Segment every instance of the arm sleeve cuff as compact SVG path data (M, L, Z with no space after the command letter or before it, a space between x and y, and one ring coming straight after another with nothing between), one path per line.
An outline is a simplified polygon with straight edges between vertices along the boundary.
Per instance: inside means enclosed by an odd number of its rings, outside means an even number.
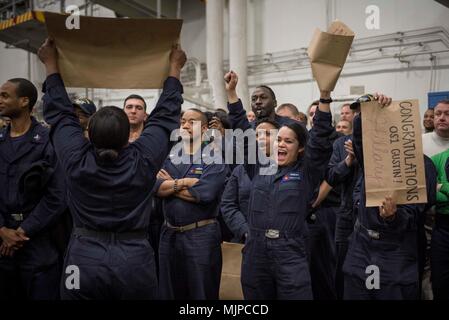
M181 83L177 78L173 77L169 77L165 80L164 85L164 90L175 90L180 92L183 93L183 87Z

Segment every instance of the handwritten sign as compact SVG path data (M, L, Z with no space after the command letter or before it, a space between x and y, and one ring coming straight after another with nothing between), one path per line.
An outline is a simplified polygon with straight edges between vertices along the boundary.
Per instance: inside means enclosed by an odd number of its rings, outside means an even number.
M394 101L390 106L381 108L376 101L361 104L365 180L366 198L366 207L372 207L381 205L386 196L392 196L397 204L404 204L423 203L427 202L424 162L422 147L420 114L419 113L419 105L417 100Z

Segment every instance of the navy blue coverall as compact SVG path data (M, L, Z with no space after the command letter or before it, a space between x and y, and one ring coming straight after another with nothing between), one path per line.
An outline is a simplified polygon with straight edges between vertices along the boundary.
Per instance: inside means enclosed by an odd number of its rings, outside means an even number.
M369 299L390 300L414 300L419 298L418 249L418 234L421 217L428 208L436 202L436 171L430 159L425 156L425 169L428 204L398 205L395 218L391 221L385 220L380 216L378 207L365 207L366 197L363 173L360 181L360 199L355 199L357 209L355 227L350 240L349 247L343 267L343 271L345 275L344 298L351 300L365 300ZM354 119L353 147L356 157L363 170L362 125L360 115ZM367 289L366 281L370 273L367 274L367 267L372 265L377 266L379 270L380 289Z
M170 77L165 81L163 91L155 108L150 115L141 135L137 140L120 151L118 158L112 163L101 165L97 163L94 146L85 138L59 73L48 76L44 88L44 115L46 120L52 127L51 138L60 161L65 172L68 191L68 204L73 217L74 229L65 258L65 267L72 265L79 267L80 283L79 289L67 286L66 282L72 274L63 275L61 282L61 296L65 299L149 299L157 297L157 281L153 251L148 241L148 232L152 190L156 181L156 175L163 163L169 151L169 140L171 132L179 127L180 108L182 103L182 85L176 78Z
M0 226L12 229L22 228L30 240L11 257L0 257L0 299L59 299L59 291L60 267L58 263L58 251L50 236L52 224L60 217L66 207L64 178L55 153L49 138L49 130L32 118L32 125L26 134L17 138L10 138L10 126L0 131Z
M221 211L223 219L228 227L232 232L234 236L231 242L243 243L245 239L245 236L249 231L247 220L249 200L251 188L251 181L246 173L244 165L238 165L233 171L229 178L222 196L221 203Z
M355 220L353 206L353 192L359 176L359 165L354 158L352 166L348 167L345 161L347 154L344 147L345 142L352 139L352 135L341 137L334 142L332 156L329 162L327 176L326 180L331 187L341 186L341 202L337 217L335 231L336 253L337 262L335 279L336 283L336 287L337 299L343 299L344 279L342 269L348 248L349 238L353 231Z
M171 228L184 226L210 219L216 219L218 214L220 201L228 173L228 167L224 164L204 164L201 147L189 163L174 164L169 157L162 168L167 171L173 179L192 178L200 179L197 183L188 189L191 195L195 198L196 202L187 201L173 195L163 198L163 210L166 223L162 226L159 253L160 271L159 275L161 299L171 299L218 300L222 265L221 246L221 233L218 221L186 231L178 230ZM164 180L158 180L156 188L162 184Z
M245 164L246 171L252 183L248 213L249 234L243 252L241 280L245 299L312 299L311 282L306 247L308 232L306 220L308 213L308 206L313 196L315 189L323 178L332 150L332 145L329 137L333 130L331 123L331 114L318 111L315 116L315 124L309 135L305 151L305 155L292 165L279 168L274 175L261 175L259 171L260 165ZM230 121L233 127L245 130L251 128L240 100L228 105Z
M340 195L341 191L339 186L331 190L327 196L316 209L315 214L315 220L309 219L309 251L310 269L312 284L312 288L314 300L336 300L335 280L336 262L335 233L337 213L340 205ZM342 135L334 131L330 137L332 144Z

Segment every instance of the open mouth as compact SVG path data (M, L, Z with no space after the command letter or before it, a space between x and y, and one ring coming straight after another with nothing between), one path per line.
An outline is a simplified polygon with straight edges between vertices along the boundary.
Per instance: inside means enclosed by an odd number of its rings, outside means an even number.
M287 156L287 151L283 150L278 150L278 161L280 162L285 161L285 160Z

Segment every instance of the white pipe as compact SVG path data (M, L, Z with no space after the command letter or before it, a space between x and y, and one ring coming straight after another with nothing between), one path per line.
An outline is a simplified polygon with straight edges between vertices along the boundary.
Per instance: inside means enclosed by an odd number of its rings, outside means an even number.
M235 71L239 77L239 83L237 87L237 93L246 109L249 110L250 104L249 100L247 66L247 20L247 1L237 0L229 0L230 42L230 58L229 62L231 70Z
M181 14L182 0L177 0L177 7L176 18L179 19L181 18Z
M208 0L206 6L206 30L207 67L207 71L209 82L212 92L212 97L215 108L226 108L227 99L226 97L223 76L224 76L223 69L223 24L224 0Z

